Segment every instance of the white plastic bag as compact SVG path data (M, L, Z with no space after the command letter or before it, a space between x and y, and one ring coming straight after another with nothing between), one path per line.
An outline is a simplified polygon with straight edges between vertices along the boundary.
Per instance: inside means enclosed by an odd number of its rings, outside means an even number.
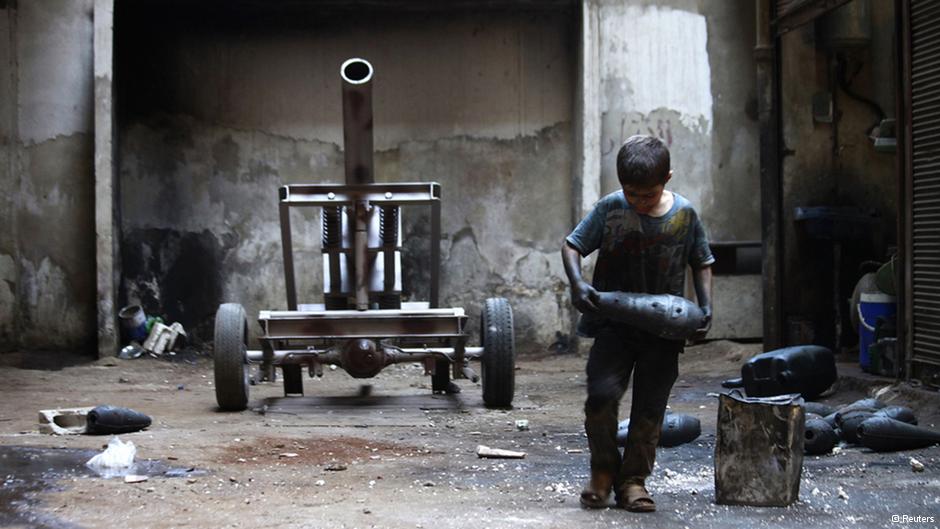
M106 449L102 452L91 458L85 465L104 477L111 477L125 474L133 466L136 453L136 448L133 442L123 442L116 436L111 438Z

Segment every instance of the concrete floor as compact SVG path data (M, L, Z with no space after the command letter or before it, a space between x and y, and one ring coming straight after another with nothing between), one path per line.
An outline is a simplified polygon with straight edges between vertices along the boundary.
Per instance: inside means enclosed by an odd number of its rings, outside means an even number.
M695 415L702 420L703 435L694 443L661 451L649 485L660 509L654 514L636 514L617 509L581 510L577 496L588 472L587 444L581 429L585 358L569 356L519 361L516 408L510 411L483 409L478 386L462 381L463 393L456 397L432 397L420 367L398 365L370 380L356 381L340 371L328 372L322 380L306 380L304 399L281 399L281 384L252 387L251 410L240 413L216 412L210 360L203 358L173 361L108 359L51 372L0 366L6 385L0 405L0 474L6 478L0 492L0 524L17 527L238 527L406 528L415 529L531 527L548 528L644 526L648 528L803 527L937 527L940 523L940 447L881 455L847 446L838 454L805 459L799 502L787 508L728 507L714 504L713 455L717 399L707 395L720 390L719 381L737 374L741 360L760 346L715 342L686 350L670 406L673 411ZM152 478L136 485L92 476L79 464L108 442L106 437L82 436L55 437L37 434L37 409L107 404L131 407L152 415L155 423L146 431L120 436L138 446L138 459L150 459ZM909 392L894 394L894 402L914 405L923 425L940 425L940 408L931 396L911 400ZM480 444L528 452L523 460L478 460L474 449ZM825 400L838 405L865 396L856 383ZM934 516L934 523L892 524L891 515ZM914 456L927 466L923 473L913 473L909 461ZM529 431L519 431L514 424L517 419L529 420ZM163 477L165 468L179 468L181 477ZM372 384L371 396L363 396L362 381ZM31 472L39 485L27 486Z

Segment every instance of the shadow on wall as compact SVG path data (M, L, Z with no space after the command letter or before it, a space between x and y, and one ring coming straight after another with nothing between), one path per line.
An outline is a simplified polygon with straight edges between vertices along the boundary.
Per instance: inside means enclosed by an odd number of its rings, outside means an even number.
M234 245L228 234L223 235L223 242L207 230L200 232L180 232L173 229L133 229L124 235L122 248L123 274L121 297L123 304L141 304L147 315L159 315L169 322L179 322L198 341L208 341L212 339L215 312L223 297L223 264L225 255Z

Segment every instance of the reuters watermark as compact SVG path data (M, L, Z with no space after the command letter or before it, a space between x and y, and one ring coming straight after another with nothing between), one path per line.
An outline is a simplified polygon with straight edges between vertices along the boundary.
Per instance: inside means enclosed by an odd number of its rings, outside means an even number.
M906 514L895 514L891 516L891 522L904 524L909 523L935 523L935 517L933 516L910 515Z

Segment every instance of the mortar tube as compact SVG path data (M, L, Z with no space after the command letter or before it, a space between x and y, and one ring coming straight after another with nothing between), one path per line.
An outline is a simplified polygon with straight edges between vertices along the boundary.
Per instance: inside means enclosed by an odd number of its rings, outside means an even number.
M371 81L374 70L369 62L360 58L350 58L341 65L343 116L344 155L346 181L348 185L374 183L373 158L373 133L372 88Z

